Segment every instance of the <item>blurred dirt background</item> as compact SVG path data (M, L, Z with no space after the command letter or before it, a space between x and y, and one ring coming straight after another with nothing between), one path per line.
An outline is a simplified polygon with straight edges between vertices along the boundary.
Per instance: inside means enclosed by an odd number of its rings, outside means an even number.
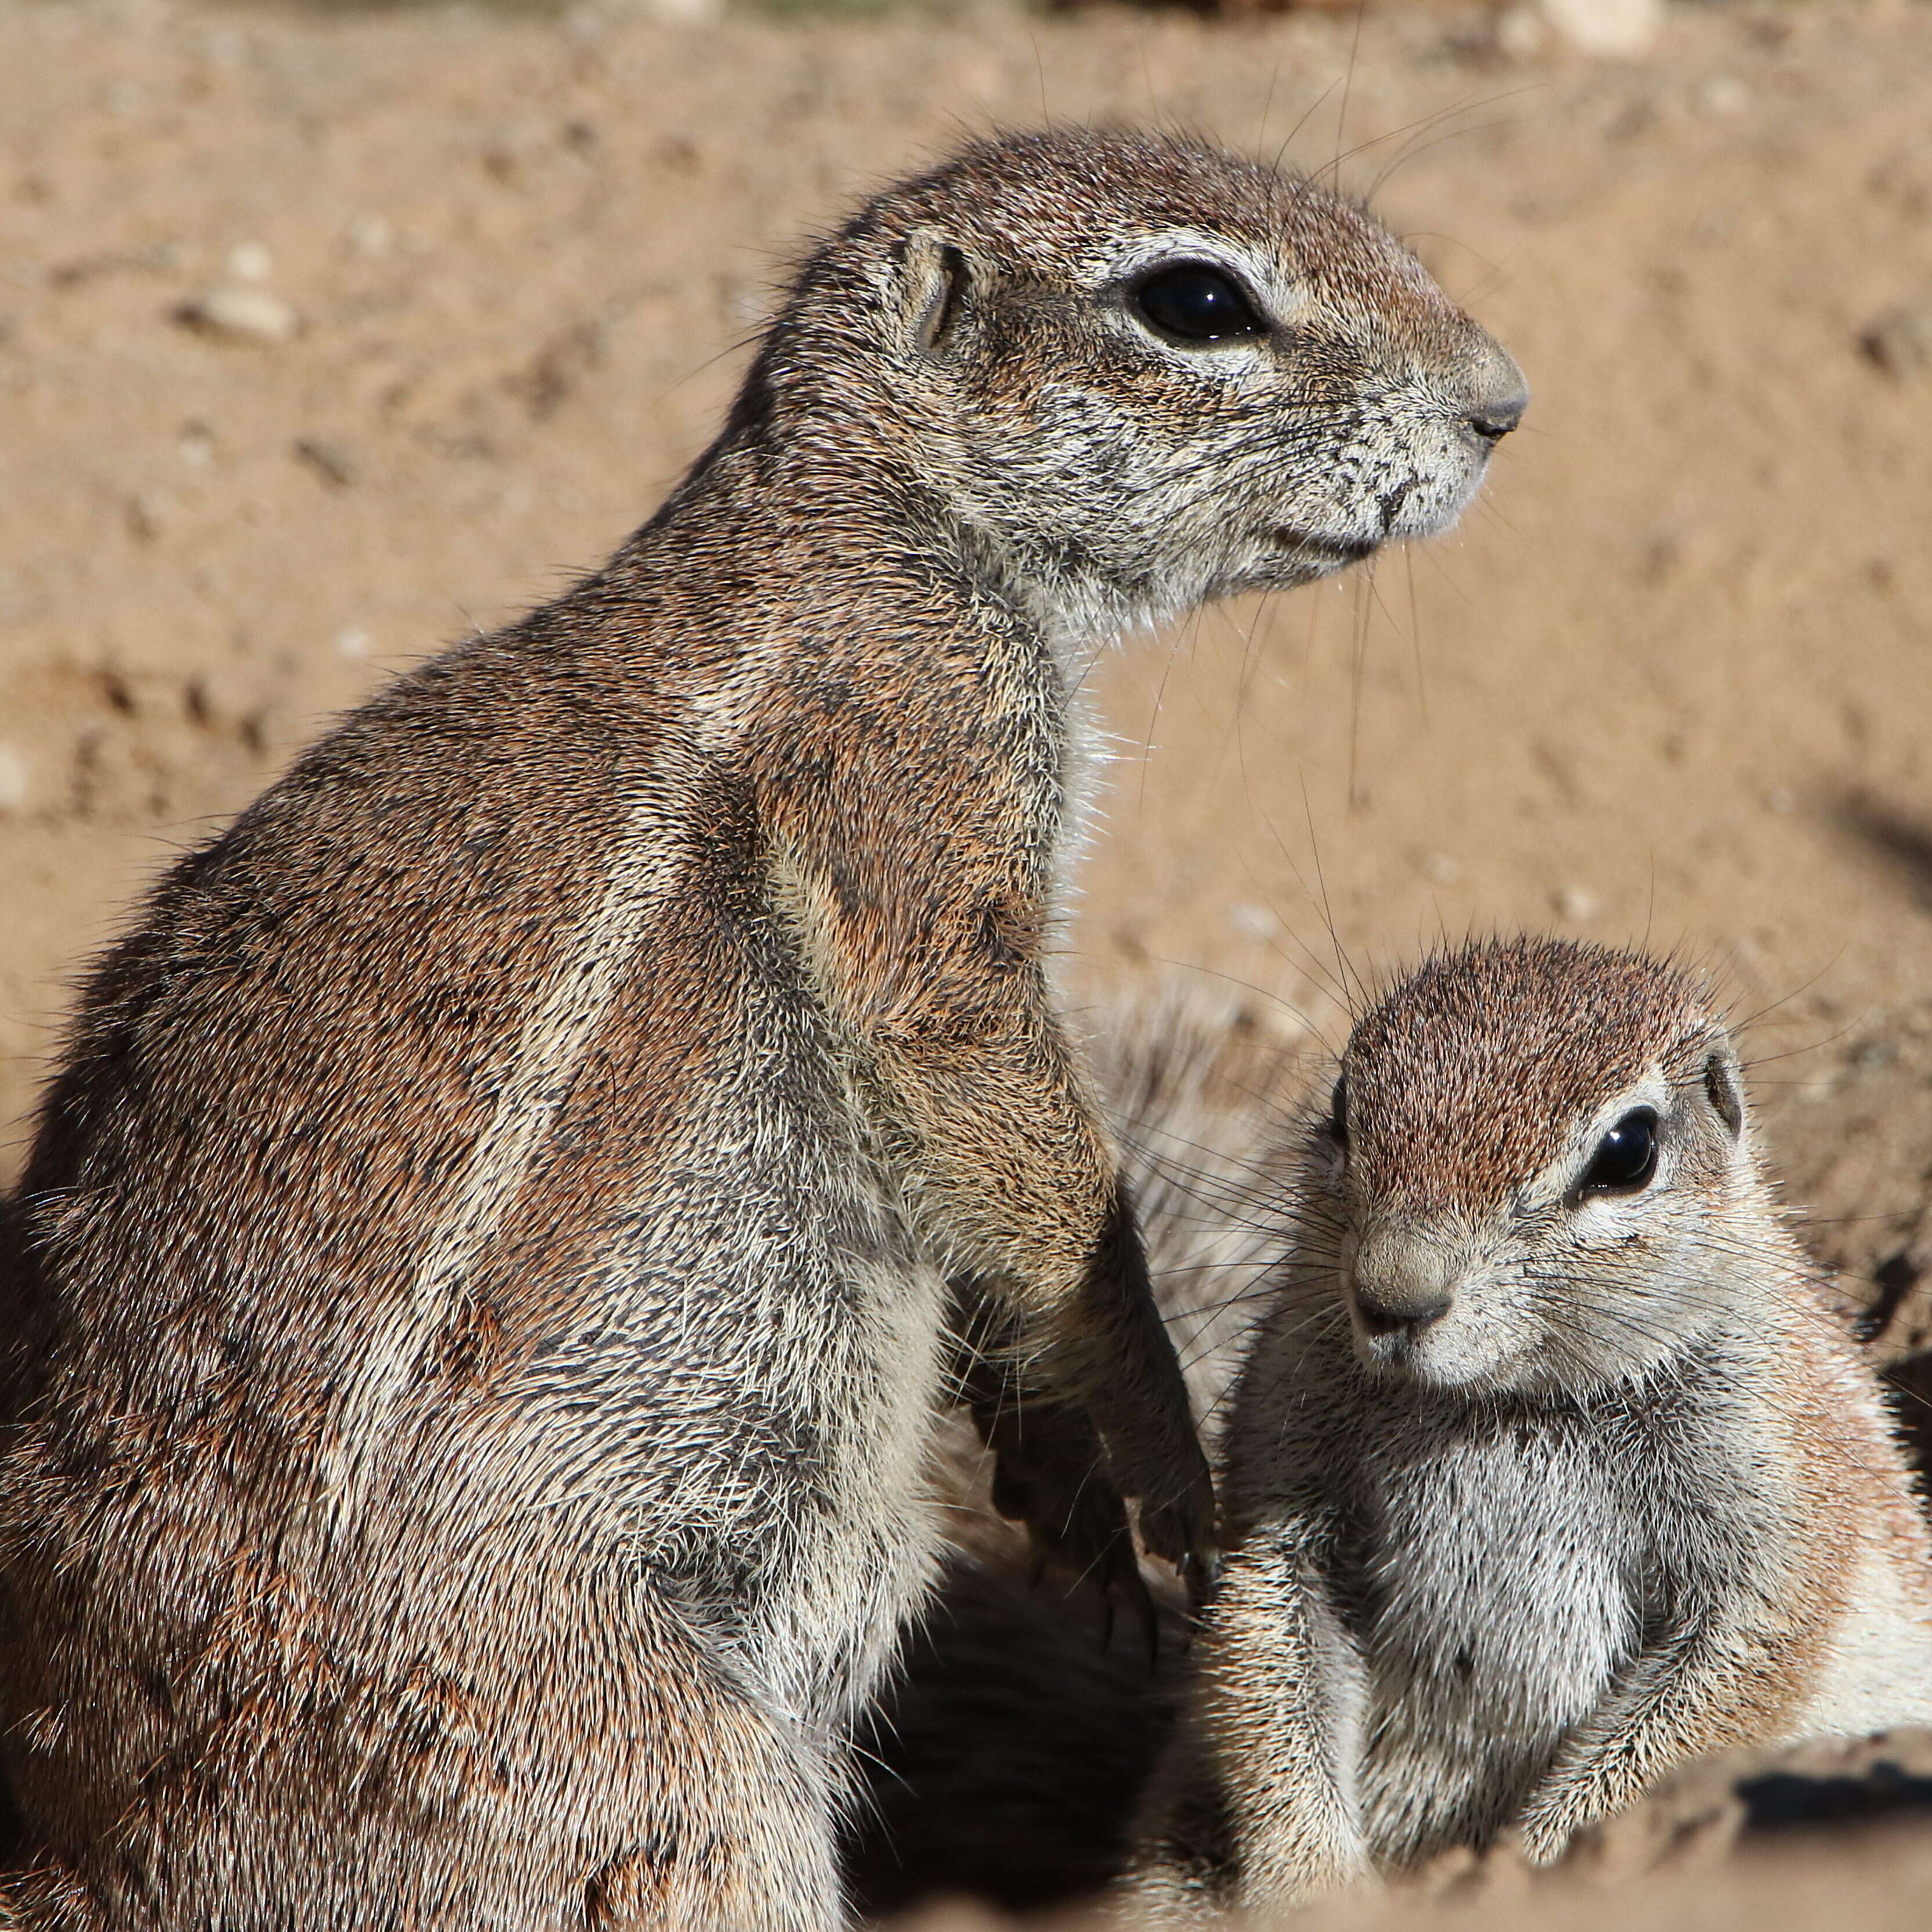
M1536 400L1463 532L1350 582L1210 615L1099 664L1092 686L1119 752L1068 950L1082 998L1183 969L1335 1028L1347 970L1371 975L1445 932L1527 924L1684 948L1721 970L1752 1027L1760 1100L1816 1241L1882 1305L1889 1348L1923 1330L1932 1118L1932 8L1912 0L1676 8L1636 58L1592 58L1533 10L1434 6L1225 17L1106 9L1052 15L974 3L874 14L713 13L704 0L590 1L567 12L260 9L157 0L0 0L0 1106L9 1174L70 979L159 865L247 799L324 720L412 657L541 598L641 520L714 424L790 247L874 182L988 126L1099 117L1184 124L1317 170L1335 165L1519 356Z

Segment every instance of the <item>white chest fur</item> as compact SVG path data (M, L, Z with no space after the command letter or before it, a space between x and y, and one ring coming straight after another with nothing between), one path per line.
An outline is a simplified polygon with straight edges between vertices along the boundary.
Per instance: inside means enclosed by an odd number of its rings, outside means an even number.
M1404 1861L1451 1838L1480 1834L1515 1809L1570 1727L1598 1702L1640 1641L1642 1547L1600 1445L1561 1426L1474 1421L1402 1431L1366 1460L1358 1502L1366 1537L1358 1613L1369 1682L1360 1792L1370 1838L1378 1856Z

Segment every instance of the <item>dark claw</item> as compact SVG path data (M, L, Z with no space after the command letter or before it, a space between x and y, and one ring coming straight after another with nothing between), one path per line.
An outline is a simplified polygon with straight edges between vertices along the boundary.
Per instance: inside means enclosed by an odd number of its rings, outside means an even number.
M1190 1610L1197 1616L1220 1582L1222 1572L1222 1561L1219 1550L1209 1549L1192 1552L1180 1564L1181 1576Z

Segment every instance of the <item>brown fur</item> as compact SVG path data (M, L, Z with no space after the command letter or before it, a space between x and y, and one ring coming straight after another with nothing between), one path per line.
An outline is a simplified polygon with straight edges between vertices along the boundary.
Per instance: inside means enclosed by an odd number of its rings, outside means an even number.
M1638 954L1521 941L1430 958L1363 1016L1352 1031L1344 1065L1372 1069L1374 1093L1352 1108L1350 1162L1359 1190L1379 1204L1478 1204L1528 1180L1582 1111L1632 1080L1667 1051L1682 1051L1688 1013L1702 1010L1702 992L1688 976Z
M1235 589L1298 582L1454 516L1522 402L1514 368L1372 223L1304 184L1184 140L1072 134L991 142L873 201L806 264L717 443L608 566L514 626L428 662L350 716L224 832L176 868L90 978L32 1148L4 1253L0 1750L32 1843L64 1860L107 1924L826 1927L840 1916L832 1850L847 1730L927 1585L934 1544L922 1463L944 1390L944 1274L964 1275L1012 1322L1027 1381L1076 1406L1156 1553L1198 1558L1210 1537L1211 1496L1114 1158L1049 1004L1044 953L1078 798L1080 665L1119 629ZM1158 340L1132 306L1147 250L1232 256L1269 318L1265 338L1197 352Z

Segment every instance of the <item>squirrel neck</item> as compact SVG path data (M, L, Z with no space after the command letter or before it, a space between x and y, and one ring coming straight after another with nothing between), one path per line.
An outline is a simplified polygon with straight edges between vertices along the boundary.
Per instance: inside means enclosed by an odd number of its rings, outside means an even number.
M836 608L898 626L925 619L951 636L983 625L998 630L1010 649L1022 633L1052 658L1069 681L1078 681L1092 653L1150 620L1133 594L1108 582L1092 560L1019 540L975 512L968 486L972 454L956 436L908 418L901 398L796 386L776 398L755 368L723 430L615 561L626 575L650 575L701 556L706 580L728 584L771 610L789 604L802 614Z

